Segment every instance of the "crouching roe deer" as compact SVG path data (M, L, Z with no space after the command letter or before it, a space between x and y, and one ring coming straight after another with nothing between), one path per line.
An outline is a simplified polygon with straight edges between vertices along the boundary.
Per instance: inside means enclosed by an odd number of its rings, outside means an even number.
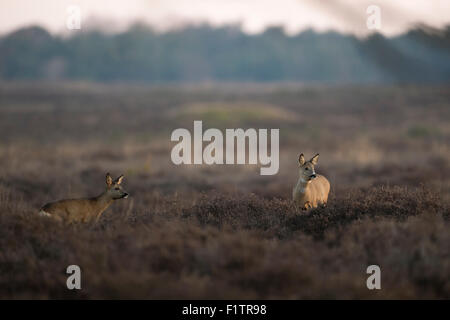
M298 161L299 161L299 178L297 183L293 190L293 199L297 206L304 210L317 207L318 205L324 206L327 204L328 196L330 189L330 183L324 176L316 174L314 168L318 161L319 154L317 154L309 161L305 161L304 155L300 154Z
M106 189L103 193L96 197L83 199L70 199L62 200L46 204L39 210L39 215L51 217L61 221L73 222L78 221L85 222L90 221L94 218L97 223L102 214L115 200L127 198L129 194L125 192L121 185L123 178L123 174L114 181L108 172L106 178Z

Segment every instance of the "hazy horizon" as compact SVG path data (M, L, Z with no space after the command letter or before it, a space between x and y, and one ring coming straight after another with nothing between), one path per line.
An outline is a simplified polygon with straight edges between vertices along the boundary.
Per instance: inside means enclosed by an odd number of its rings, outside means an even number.
M378 5L381 10L382 29L376 30L386 36L394 36L402 33L419 23L439 29L450 24L450 1L414 1L400 0L393 3L386 0L381 0L376 2L363 0L356 2L348 0L333 0L326 3L309 0L256 1L252 0L241 1L205 0L146 0L115 1L101 0L91 2L84 0L43 0L38 3L25 0L10 2L2 0L0 4L0 34L5 34L23 27L38 25L54 33L65 33L78 31L68 31L65 26L67 15L66 8L70 5L77 5L81 8L82 20L82 28L98 27L105 31L115 32L124 30L136 22L144 23L162 31L185 25L206 23L216 27L233 24L239 24L244 32L252 34L260 32L271 26L282 26L288 34L295 34L310 28L318 32L331 31L362 36L372 33L366 26L367 15L366 10L369 5Z

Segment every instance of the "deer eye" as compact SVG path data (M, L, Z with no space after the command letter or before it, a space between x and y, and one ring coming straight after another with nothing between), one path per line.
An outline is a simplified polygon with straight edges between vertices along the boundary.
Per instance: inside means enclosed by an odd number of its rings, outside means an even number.
M115 190L119 190L121 188L117 187L116 186Z
M307 166L305 169L306 171L310 169L308 168Z

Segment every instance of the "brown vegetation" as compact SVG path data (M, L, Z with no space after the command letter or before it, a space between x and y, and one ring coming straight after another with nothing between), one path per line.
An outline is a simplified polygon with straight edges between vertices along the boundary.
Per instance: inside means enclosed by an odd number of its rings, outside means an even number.
M0 271L0 298L288 298L450 298L450 220L449 112L450 90L439 87L346 88L247 87L189 88L153 88L133 86L1 84L0 89ZM257 166L175 166L170 161L170 131L180 127L191 129L193 119L204 120L204 127L280 128L280 173L274 176L260 176ZM117 203L105 212L98 223L65 225L37 216L41 204L57 199L90 196L100 194L106 170L116 175L125 174L124 184L131 197ZM322 154L315 171L328 177L332 186L327 208L318 208L306 213L295 209L290 199L296 176L298 152ZM76 264L82 268L82 291L71 291L66 288L66 266ZM366 289L366 267L371 264L380 265L382 273L382 290Z

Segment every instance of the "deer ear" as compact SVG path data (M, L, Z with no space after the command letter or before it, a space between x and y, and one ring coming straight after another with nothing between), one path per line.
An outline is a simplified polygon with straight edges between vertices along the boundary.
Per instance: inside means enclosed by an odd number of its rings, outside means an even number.
M305 158L302 152L299 156L299 157L298 161L300 165L304 165L305 161Z
M113 182L112 178L108 172L106 175L106 183L109 188L111 186Z
M122 175L118 177L114 182L114 184L116 184L120 185L122 183L124 176L125 175Z
M314 165L315 165L319 162L318 161L319 154L316 154L315 156L311 158L310 162Z

